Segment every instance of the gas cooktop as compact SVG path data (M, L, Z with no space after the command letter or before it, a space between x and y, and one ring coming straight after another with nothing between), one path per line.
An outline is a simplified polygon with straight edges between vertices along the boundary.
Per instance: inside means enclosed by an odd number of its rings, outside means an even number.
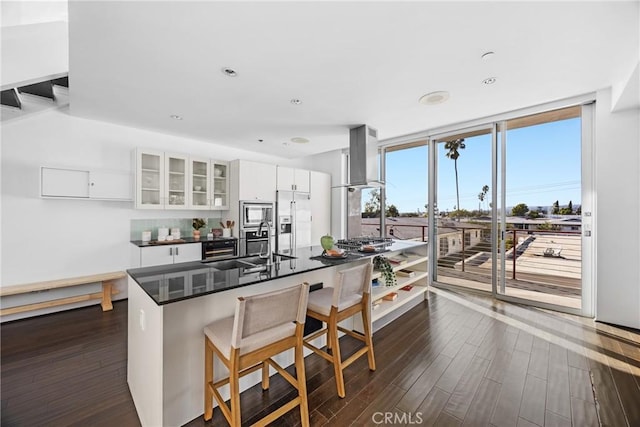
M359 237L345 239L340 239L334 244L339 248L346 250L358 250L365 246L372 246L379 250L383 250L389 246L393 245L393 240L390 238L375 237L367 236Z

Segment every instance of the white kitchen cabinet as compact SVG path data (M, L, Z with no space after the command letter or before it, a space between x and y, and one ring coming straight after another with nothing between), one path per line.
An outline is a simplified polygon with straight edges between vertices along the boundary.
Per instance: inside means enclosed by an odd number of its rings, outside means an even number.
M308 170L287 167L281 166L277 166L277 190L282 191L289 191L310 192L310 171Z
M171 154L165 153L164 157L165 167L165 171L164 178L165 182L164 209L186 209L189 205L189 190L188 186L190 181L189 174L189 156L178 154Z
M234 172L231 178L233 185L237 185L237 200L252 200L275 201L276 197L276 179L277 174L275 165L243 160L235 160L232 168Z
M311 171L310 174L311 214L311 241L313 245L319 244L322 235L331 234L331 175L323 172Z
M230 179L229 170L229 163L223 161L211 160L212 178L211 190L212 192L210 209L215 210L229 210L229 204Z
M210 210L212 189L211 180L211 164L209 159L203 158L199 158L189 157L189 177L190 177L188 186L189 190L189 208L196 210Z
M157 265L163 265L201 260L202 256L201 243L186 243L173 245L167 244L139 248L140 252L140 267L145 267Z
M164 195L165 191L165 172L164 153L159 151L143 150L138 149L136 152L136 208L141 209L163 209L165 201Z
M131 174L124 171L107 171L41 167L41 197L48 198L72 198L85 199L129 201L133 199Z
M212 165L211 160L207 158L191 157L185 154L164 153L160 151L137 149L135 154L136 160L136 209L183 209L206 210L212 209L213 199Z
M41 197L58 197L81 198L89 198L89 171L42 167L41 170Z
M133 201L133 195L132 174L124 171L95 171L91 170L89 174L89 196L91 199L108 200L114 200Z

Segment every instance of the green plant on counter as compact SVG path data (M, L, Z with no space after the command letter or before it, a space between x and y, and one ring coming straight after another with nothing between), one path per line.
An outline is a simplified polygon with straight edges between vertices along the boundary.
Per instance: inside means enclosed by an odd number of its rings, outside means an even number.
M394 286L397 284L396 275L392 267L387 258L382 255L378 255L373 258L373 265L376 270L380 271L384 279L386 286Z
M206 221L202 218L194 218L192 224L194 230L198 230L205 226L206 225Z

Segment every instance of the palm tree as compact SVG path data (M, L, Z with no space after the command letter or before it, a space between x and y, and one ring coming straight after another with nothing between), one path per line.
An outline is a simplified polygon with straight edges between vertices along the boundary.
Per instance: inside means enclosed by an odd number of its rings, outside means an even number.
M482 200L485 200L487 193L488 195L489 187L488 185L484 185L482 188L482 192L483 196Z
M458 176L457 161L460 155L459 150L465 149L464 138L445 142L445 150L448 150L446 156L454 161L456 184L457 209L460 209L459 194Z

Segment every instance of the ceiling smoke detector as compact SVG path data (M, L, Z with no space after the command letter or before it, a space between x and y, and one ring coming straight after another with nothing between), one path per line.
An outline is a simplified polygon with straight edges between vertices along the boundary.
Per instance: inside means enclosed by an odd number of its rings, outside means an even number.
M497 78L495 77L490 77L483 80L483 84L488 85L494 84L496 82Z
M297 99L295 98L290 100L291 104L295 105L299 105L303 102L299 99Z
M228 67L223 67L221 70L222 73L229 77L235 77L238 75L237 71L232 68Z
M171 118L175 120L183 120L183 117L179 115L170 115L170 119Z
M419 103L425 105L433 105L443 103L448 100L450 96L449 92L445 91L435 91L437 92L432 92L424 95L419 99Z
M295 137L291 138L291 141L295 143L299 143L301 144L310 142L309 141L309 139L302 137Z

